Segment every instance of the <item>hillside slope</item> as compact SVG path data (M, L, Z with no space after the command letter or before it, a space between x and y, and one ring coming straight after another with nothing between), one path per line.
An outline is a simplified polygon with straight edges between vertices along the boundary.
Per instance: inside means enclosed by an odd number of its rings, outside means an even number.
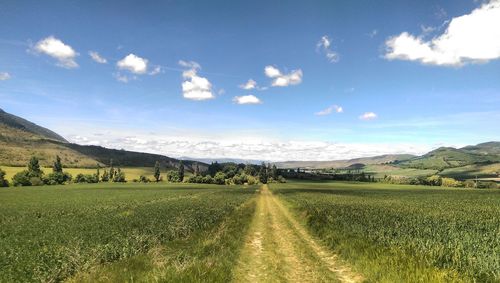
M306 168L311 169L334 168L344 168L350 166L354 164L363 164L367 165L374 164L380 164L398 162L410 159L415 157L414 155L406 154L394 154L390 155L383 155L371 157L358 158L347 160L321 161L293 161L279 162L275 163L277 167L282 168Z
M61 136L54 132L50 130L40 126L27 120L12 114L10 114L0 109L0 123L8 127L21 130L30 133L40 136L44 138L54 140L65 143L69 142Z
M41 166L52 166L56 155L60 156L65 167L92 167L109 165L111 158L115 166L128 167L153 167L158 160L163 168L175 168L179 166L180 160L157 154L144 153L122 150L110 149L98 146L86 146L70 143L59 135L47 129L30 122L24 119L0 110L0 165L17 166L25 166L28 162L31 156L37 156L40 160ZM187 171L193 171L196 161L187 160L183 162ZM208 165L198 161L198 165L201 171L207 170Z

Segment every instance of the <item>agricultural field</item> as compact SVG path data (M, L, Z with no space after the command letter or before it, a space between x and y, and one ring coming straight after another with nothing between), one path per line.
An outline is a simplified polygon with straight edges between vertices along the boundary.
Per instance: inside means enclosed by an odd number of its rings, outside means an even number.
M344 261L350 264L370 282L472 282L500 282L500 190L449 189L419 186L407 186L380 184L332 183L316 183L296 182L284 184L271 184L271 191L287 205L314 236L318 238Z
M255 205L254 199L256 187L179 184L103 184L8 188L0 189L0 282L101 281L150 281L155 280L185 282L199 281L203 278L210 281L228 281L246 230L254 211Z
M496 163L492 164L483 165L477 164L460 167L445 169L439 173L441 176L454 178L457 179L473 179L477 177L480 178L498 178L500 175L500 163Z
M363 168L363 171L370 174L373 174L375 178L379 179L385 176L414 177L425 177L430 176L436 174L439 170L429 169L403 168L390 165L376 164L368 165Z
M125 173L127 181L131 181L134 179L138 179L142 175L147 177L152 180L154 180L153 173L154 175L154 167L124 167L126 168L119 168ZM87 168L64 168L64 172L68 172L74 177L78 174L95 174L97 169ZM26 169L26 167L1 166L0 166L0 168L6 172L6 178L10 181L15 174ZM52 167L41 167L45 174L52 173ZM164 168L161 173L163 174L167 172ZM101 175L103 170L109 168L101 168ZM189 173L185 174L189 176Z

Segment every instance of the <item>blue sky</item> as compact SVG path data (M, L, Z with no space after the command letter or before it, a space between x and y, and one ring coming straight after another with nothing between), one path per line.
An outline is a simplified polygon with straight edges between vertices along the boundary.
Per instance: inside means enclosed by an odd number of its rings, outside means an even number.
M322 160L359 157L387 153L421 153L442 145L460 146L499 139L500 125L500 1L262 1L112 1L8 1L0 0L0 107L9 112L26 118L54 130L74 142L166 154L173 157L184 156L209 158L222 157L274 160Z

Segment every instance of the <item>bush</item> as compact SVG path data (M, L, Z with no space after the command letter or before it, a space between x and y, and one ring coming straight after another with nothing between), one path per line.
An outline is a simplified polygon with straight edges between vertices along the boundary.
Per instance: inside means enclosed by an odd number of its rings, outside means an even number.
M5 171L4 171L0 169L0 187L8 187L9 185L9 184L8 180L5 179L5 175L6 175Z
M433 175L427 178L426 179L426 185L435 186L441 186L442 182L441 177L437 175Z
M214 183L213 178L209 175L207 175L203 177L202 182L205 184L212 184Z
M142 183L148 183L152 181L147 177L142 175L140 176L138 181ZM137 181L136 179L135 181Z
M29 173L27 170L23 170L23 171L17 173L13 176L12 181L14 186L31 186L31 182L30 180Z
M176 170L171 170L166 173L166 178L168 182L180 182L181 180L179 172Z
M55 185L68 183L70 182L72 178L71 174L64 172L53 172L55 173L51 173L44 177L43 180L44 184L51 185Z
M462 182L456 180L452 178L448 178L444 177L441 180L441 186L448 187L459 187L463 186Z
M113 178L113 182L126 182L125 174L119 167L118 169L114 175Z
M224 185L225 183L226 176L222 171L221 173L220 171L216 173L213 179L213 183L215 184Z
M77 175L74 180L75 183L98 183L98 178L96 174L81 174L81 173Z
M43 180L39 177L32 177L29 179L32 186L40 186L44 185L44 184Z

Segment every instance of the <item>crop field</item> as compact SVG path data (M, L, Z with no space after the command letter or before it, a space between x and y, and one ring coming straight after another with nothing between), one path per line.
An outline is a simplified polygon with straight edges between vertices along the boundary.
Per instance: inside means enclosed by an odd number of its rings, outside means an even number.
M481 190L436 188L419 186L404 186L379 184L331 183L297 183L273 184L270 187L274 194L284 201L308 229L342 259L350 264L370 282L446 282L455 281L500 282L500 190Z
M255 207L254 199L256 187L248 187L180 184L95 184L41 187L7 188L0 190L0 282L50 282L67 280L72 281L149 281L154 280L192 282L205 278L210 281L227 281L230 276L239 248L243 244L241 234L245 233Z
M401 168L389 165L373 164L375 165L368 165L362 170L367 173L374 174L374 178L383 178L385 175L390 176L413 177L425 177L433 175L439 171L432 169L425 169L405 168Z

